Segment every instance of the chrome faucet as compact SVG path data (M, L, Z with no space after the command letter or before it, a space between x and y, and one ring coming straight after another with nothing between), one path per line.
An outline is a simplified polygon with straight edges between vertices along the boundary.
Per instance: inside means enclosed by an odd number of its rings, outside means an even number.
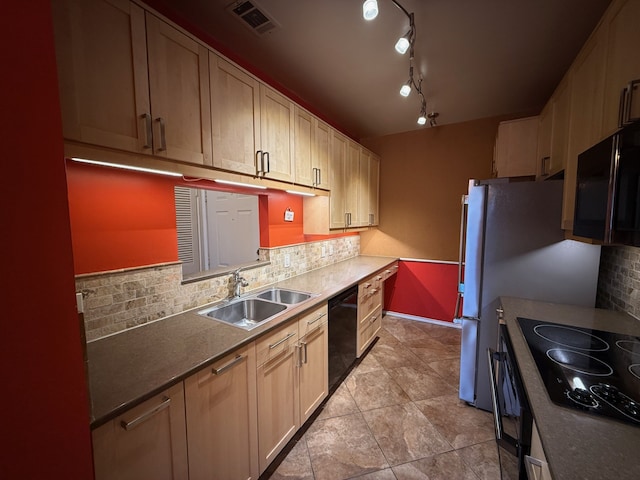
M233 298L238 298L241 294L241 288L249 285L246 279L240 275L241 269L238 269L233 272Z

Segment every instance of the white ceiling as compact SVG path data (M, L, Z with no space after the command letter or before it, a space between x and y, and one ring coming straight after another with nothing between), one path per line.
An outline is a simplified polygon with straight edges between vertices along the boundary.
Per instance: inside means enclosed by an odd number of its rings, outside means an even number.
M378 0L380 13L376 19L368 22L362 18L362 0L250 0L279 23L279 27L262 36L256 35L225 9L233 0L154 0L147 3L176 20L182 19L206 32L245 61L285 87L318 114L356 138L372 137L423 128L415 124L421 105L415 92L405 99L397 91L408 78L409 58L394 51L395 41L408 30L408 18L389 0ZM414 13L417 33L415 63L422 76L428 111L437 111L440 125L505 114L537 113L549 97L611 0L398 0L406 10Z

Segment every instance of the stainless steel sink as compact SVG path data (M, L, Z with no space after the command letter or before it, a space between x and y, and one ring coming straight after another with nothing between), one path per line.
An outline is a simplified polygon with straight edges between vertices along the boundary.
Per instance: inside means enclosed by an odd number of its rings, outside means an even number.
M298 304L310 298L312 294L290 290L277 288L273 288L256 295L257 298L263 299L285 304Z
M271 302L256 298L248 298L235 301L231 303L218 306L203 310L198 313L228 324L249 330L256 327L287 308L284 304Z

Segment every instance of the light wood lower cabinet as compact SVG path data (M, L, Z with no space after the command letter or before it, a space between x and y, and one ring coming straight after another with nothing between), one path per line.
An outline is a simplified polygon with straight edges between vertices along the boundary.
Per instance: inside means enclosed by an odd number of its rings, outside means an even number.
M141 404L106 424L92 431L95 475L96 480L138 480L143 479L166 480L185 480L189 479L187 459L187 446L185 420L183 383L179 383L151 399Z
M532 434L530 455L525 456L525 466L527 473L528 480L552 480L549 468L535 422L532 424Z
M298 324L294 322L281 327L257 341L258 358L257 377L257 397L258 401L259 461L260 472L263 472L292 437L299 427L299 382L297 373L299 357L298 352Z
M251 343L185 380L186 418L189 452L189 480L254 480L258 478L256 387L256 367L255 344Z
M300 426L309 418L328 395L328 330L327 317L328 313L327 306L325 305L300 318L298 323L300 338L300 366L299 375L300 385L299 389L300 413Z
M258 361L257 374L258 421L259 441L259 458L260 472L263 472L306 420L327 396L328 390L328 352L327 305L324 304L301 317L277 329L257 342Z
M376 336L381 327L383 294L383 283L384 279L383 274L376 274L359 283L358 290L358 318L357 341L357 357L361 356Z

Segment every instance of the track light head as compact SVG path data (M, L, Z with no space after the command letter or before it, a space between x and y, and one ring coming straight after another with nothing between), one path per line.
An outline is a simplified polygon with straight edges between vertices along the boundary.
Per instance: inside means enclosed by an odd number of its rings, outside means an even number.
M378 9L377 0L365 0L363 4L363 18L366 20L372 20L376 18L378 14Z

